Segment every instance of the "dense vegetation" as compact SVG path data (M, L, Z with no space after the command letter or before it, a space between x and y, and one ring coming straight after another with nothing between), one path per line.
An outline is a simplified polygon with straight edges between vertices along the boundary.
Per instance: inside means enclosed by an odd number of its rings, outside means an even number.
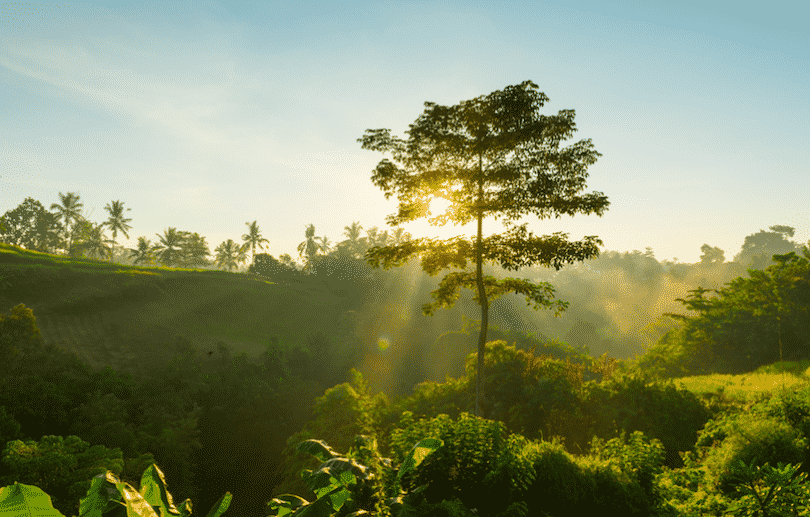
M6 308L0 321L0 350L6 367L0 372L0 487L17 481L41 487L65 516L74 515L92 477L108 469L135 487L151 463L159 465L175 498L194 500L196 514L205 515L227 490L234 496L226 515L268 515L268 501L286 492L316 500L300 471L322 463L296 447L311 438L358 457L388 456L396 467L420 439L434 437L444 443L401 481L403 490L426 489L409 499L411 515L445 511L464 515L527 511L561 515L609 507L630 515L718 515L767 508L800 515L810 433L810 334L807 327L810 284L810 254L785 238L793 229L776 227L749 237L735 262L725 262L721 251L706 245L700 264L659 263L651 253L610 253L555 273L528 268L523 274L555 283L559 296L572 302L565 318L530 317L508 296L494 305L485 358L486 420L473 418L477 321L457 325L477 307L468 297L447 314L426 319L404 301L424 299L437 284L410 264L387 272L370 269L351 253L314 255L307 269L257 253L248 273L138 265L37 252L0 244L0 300ZM393 489L391 475L381 475L386 486L369 485L341 510L380 508ZM681 321L659 315L666 296L689 311ZM630 306L647 327L624 328L625 319L609 308ZM362 452L354 436L373 437L375 451ZM521 329L548 321L543 334L531 335ZM477 499L481 486L498 497ZM765 269L744 270L758 260ZM294 321L288 329L273 321Z

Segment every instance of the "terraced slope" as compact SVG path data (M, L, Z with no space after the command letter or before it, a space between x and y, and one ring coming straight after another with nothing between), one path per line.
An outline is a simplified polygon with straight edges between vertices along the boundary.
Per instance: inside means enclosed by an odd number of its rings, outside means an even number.
M0 244L0 310L6 312L21 302L33 310L46 343L57 344L74 351L94 368L103 368L106 364L125 372L140 370L149 362L169 359L174 353L173 346L176 336L186 337L202 352L217 349L216 344L221 341L233 347L235 356L243 352L256 361L270 343L306 348L307 337L318 331L338 330L338 322L344 319L343 313L350 309L348 300L323 289L271 282L260 276L217 271L138 268L88 260L80 261L42 254Z

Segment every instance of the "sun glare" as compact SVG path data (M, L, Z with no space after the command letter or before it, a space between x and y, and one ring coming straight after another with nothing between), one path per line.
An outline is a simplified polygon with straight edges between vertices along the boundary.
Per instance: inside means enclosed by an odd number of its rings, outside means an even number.
M427 218L422 218L418 220L410 223L402 227L415 238L425 237L435 239L448 239L453 237L465 235L469 236L475 234L477 230L474 221L465 225L455 225L451 222L447 222L446 224L433 226L428 222ZM439 197L433 197L430 201L430 206L431 218L440 215L445 214L451 205L449 201Z

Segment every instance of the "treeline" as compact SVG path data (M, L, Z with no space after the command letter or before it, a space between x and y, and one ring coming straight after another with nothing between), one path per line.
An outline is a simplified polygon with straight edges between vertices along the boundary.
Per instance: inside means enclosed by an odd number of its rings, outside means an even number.
M137 247L130 249L116 249L119 232L128 238L132 219L124 217L124 203L115 199L106 205L108 219L99 223L91 222L82 212L83 204L78 193L69 192L65 194L59 192L60 202L52 204L49 212L38 200L28 197L17 207L6 212L0 219L0 241L40 252L62 254L74 257L105 259L133 265L158 265L183 268L206 268L215 267L232 271L249 260L248 251L255 261L257 247L261 249L268 240L263 237L256 221L246 223L248 230L239 243L233 239L225 240L211 252L205 237L197 233L169 227L153 242L144 236L138 237ZM312 273L315 262L326 255L361 258L369 248L376 246L395 245L411 238L410 234L399 228L381 233L377 227L368 228L365 236L360 235L363 229L359 222L354 222L345 228L345 240L333 245L328 238L315 236L314 224L306 225L305 239L297 248L303 263L299 263L287 253L271 260L291 269ZM112 238L107 237L106 230L112 232Z

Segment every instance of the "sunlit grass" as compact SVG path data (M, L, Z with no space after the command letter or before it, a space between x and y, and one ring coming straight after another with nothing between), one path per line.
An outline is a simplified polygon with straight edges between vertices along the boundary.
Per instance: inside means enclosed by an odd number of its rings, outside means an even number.
M756 398L764 394L775 392L784 389L792 389L802 386L810 385L809 369L797 374L791 372L777 364L762 368L758 371L735 375L717 374L687 377L676 379L675 383L698 395L722 395L728 398L743 402ZM797 365L801 363L791 363Z

